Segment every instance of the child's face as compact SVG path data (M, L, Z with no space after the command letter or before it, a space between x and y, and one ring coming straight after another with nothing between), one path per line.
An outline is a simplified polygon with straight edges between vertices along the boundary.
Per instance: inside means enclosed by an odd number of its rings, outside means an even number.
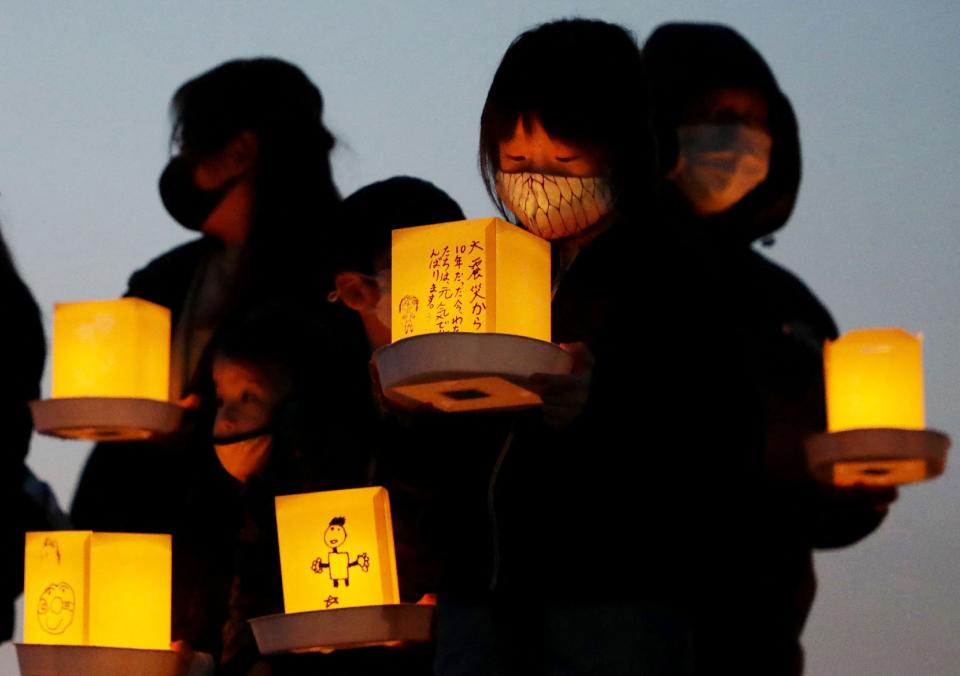
M279 379L270 375L269 370L256 367L248 363L234 360L218 355L213 362L213 377L216 389L217 409L214 427L214 436L228 436L248 432L267 426L270 422L274 410L285 394L285 387L278 383Z
M499 170L506 173L524 172L579 177L597 176L604 173L601 161L598 154L583 147L549 136L542 126L539 119L534 116L529 132L524 128L522 119L518 119L513 136L499 143Z
M547 240L556 240L571 237L591 228L595 233L613 209L613 198L605 168L599 154L586 147L551 137L544 129L538 119L533 117L529 130L525 129L521 119L517 120L513 136L499 143L499 168L495 176L497 194L503 204L528 231Z

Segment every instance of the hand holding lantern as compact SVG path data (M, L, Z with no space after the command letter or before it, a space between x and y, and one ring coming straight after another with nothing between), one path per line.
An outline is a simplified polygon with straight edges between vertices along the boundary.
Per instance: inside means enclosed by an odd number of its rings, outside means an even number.
M550 341L550 243L501 219L487 218L393 230L392 273L393 314L391 323L394 343L378 350L373 356L385 397L409 407L425 402L442 411L487 410L539 406L542 402L528 379L533 372L561 375L570 371L572 356Z
M827 398L828 432L811 437L807 443L808 462L815 478L840 486L889 486L915 482L935 477L943 472L949 440L945 434L925 429L921 347L921 338L898 328L853 330L835 341L827 341L824 353Z
M54 309L52 398L30 403L37 431L59 437L99 440L144 439L172 432L180 425L181 408L169 400L170 332L170 313L168 309L138 298L131 297L114 300L58 303Z

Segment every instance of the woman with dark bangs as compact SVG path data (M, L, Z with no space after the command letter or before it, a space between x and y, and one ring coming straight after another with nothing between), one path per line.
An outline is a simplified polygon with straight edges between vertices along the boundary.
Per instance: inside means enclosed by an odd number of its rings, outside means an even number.
M704 341L694 330L702 319L691 306L697 302L688 273L651 216L654 156L640 72L640 55L632 35L621 27L598 21L575 19L544 24L519 36L507 51L493 79L481 118L480 165L488 191L506 216L552 243L554 260L553 341L566 345L576 358L572 375L534 377L544 402L541 414L520 418L494 466L487 503L494 551L476 554L489 571L485 588L449 585L440 596L439 668L442 673L684 673L690 665L687 591L702 522L698 515L723 463L709 458L706 433L743 435L738 423L723 420L727 407L712 385L721 340Z
M330 154L335 141L322 122L323 100L320 91L299 68L274 58L228 61L180 86L171 103L173 155L159 180L160 195L167 210L183 227L204 235L157 258L131 277L127 293L168 307L172 312L171 398L192 409L178 437L156 444L101 444L95 448L84 471L71 511L77 528L174 533L174 596L173 637L219 658L240 511L236 503L242 484L220 467L210 437L216 402L202 384L209 382L209 345L217 329L233 318L246 316L260 308L284 307L297 314L330 316L336 309L311 299L324 265L325 247L340 199L331 175ZM359 360L357 383L365 382L365 360Z

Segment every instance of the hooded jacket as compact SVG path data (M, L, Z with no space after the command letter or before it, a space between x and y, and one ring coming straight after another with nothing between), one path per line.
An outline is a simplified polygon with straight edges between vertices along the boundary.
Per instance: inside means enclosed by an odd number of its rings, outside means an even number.
M743 347L742 377L751 382L762 399L764 450L756 485L749 488L753 504L739 525L740 550L732 552L727 580L716 578L716 592L704 595L698 608L697 669L708 674L735 662L740 673L795 674L802 672L803 657L799 639L815 593L812 548L850 545L876 528L882 517L862 495L817 485L806 470L803 438L825 428L825 407L821 352L824 340L837 337L837 328L828 311L798 278L751 247L758 240L768 241L786 223L795 203L801 176L799 133L793 110L763 58L742 36L725 26L705 24L668 24L657 28L644 45L643 55L660 155L661 195L660 224L689 255L688 263L712 284L706 292L722 313L724 330L731 331ZM677 162L677 130L687 109L705 95L731 87L760 94L767 106L767 126L772 139L768 177L728 210L709 216L697 216L668 175Z

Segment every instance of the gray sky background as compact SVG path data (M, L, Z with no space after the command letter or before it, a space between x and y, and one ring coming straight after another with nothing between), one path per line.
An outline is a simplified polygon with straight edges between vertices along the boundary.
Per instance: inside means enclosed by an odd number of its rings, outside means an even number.
M54 301L114 297L122 292L130 272L189 236L164 213L155 186L167 158L168 98L181 82L229 58L272 54L299 64L320 87L327 102L326 123L340 139L334 162L338 184L344 195L369 182L402 172L427 178L450 192L472 218L493 213L475 166L479 111L493 72L509 42L522 30L543 21L568 15L593 16L624 24L643 40L657 24L675 19L721 21L741 30L767 58L799 114L806 170L797 210L770 254L798 273L831 309L843 329L894 324L925 333L928 425L957 435L960 419L955 396L960 345L960 233L960 132L960 4L950 0L903 2L750 1L467 2L353 2L5 2L0 15L0 223L21 269L49 320ZM953 674L960 663L960 514L958 474L952 467L937 481L905 488L881 530L851 549L817 555L820 590L805 634L809 674ZM68 506L89 444L34 438L29 463ZM17 673L11 645L0 647L0 674Z

